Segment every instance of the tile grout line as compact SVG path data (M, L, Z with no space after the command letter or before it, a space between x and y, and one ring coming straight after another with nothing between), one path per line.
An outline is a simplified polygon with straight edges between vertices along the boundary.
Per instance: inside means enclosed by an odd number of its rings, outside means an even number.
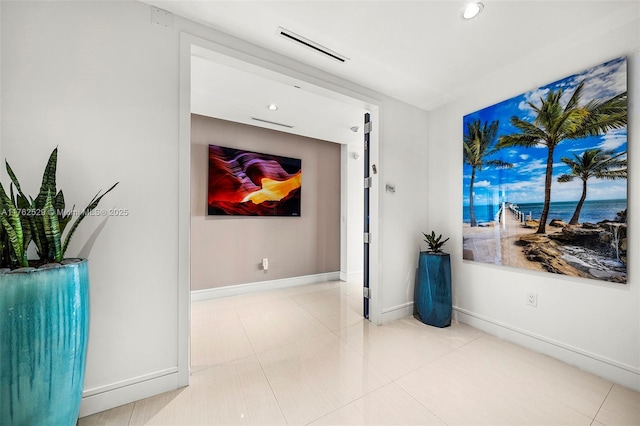
M246 330L245 325L237 311L234 305L234 310L238 316L240 322L243 330L251 346L254 353L253 354L257 360L264 377L268 384L272 395L277 405L279 411L286 424L289 425L291 424L285 415L279 400L273 388L271 381L266 373L262 362L258 354L259 354L249 336ZM290 298L296 302L291 296L286 295L286 297ZM261 352L266 352L265 350Z
M459 346L454 348L443 354L435 358L428 361L424 364L406 373L394 380L394 382L424 367L453 353L484 336L486 336L486 333L483 333L478 336Z
M352 400L345 403L334 410L324 414L317 418L312 420L305 424L307 426L334 413L346 407L347 406L364 398L379 390L393 382L393 380L390 382L382 385ZM363 362L367 362L366 361L363 357Z
M438 357L429 361L425 364L410 371L397 378L391 381L398 386L403 391L419 404L431 413L446 426L448 423L440 416L434 411L420 401L411 393L401 385L398 381L412 373L446 356L451 354L456 351L481 338L486 335L486 333L482 333L461 345L452 349Z
M389 377L390 381L352 401L347 403L333 411L322 416L316 419L311 422L319 420L340 409L371 394L376 391L392 383L399 387L404 392L433 415L446 426L447 424L442 418L431 409L418 400L409 392L396 381L431 363L448 355L486 335L486 333L482 333L461 345L452 349L444 354L418 367L395 379ZM338 334L340 331L350 327L347 327L334 331L334 334L348 346L357 351L357 348L351 345ZM368 363L379 370L380 367L366 359L364 353L361 355L364 362Z
M270 379L264 370L264 366L259 356L259 354L276 348L265 350L261 352L257 351L246 330L244 323L242 322L242 318L239 318L246 336L250 343L266 380L280 412L288 426L290 423L283 410L280 402L274 390ZM333 330L329 329L320 319L311 312L301 303L293 297L295 295L285 295L284 297L291 300L304 311L321 324L329 332L325 334L335 334ZM304 294L309 294L322 290L315 290L303 293ZM235 313L240 317L237 311L234 306ZM283 346L286 346L293 344L291 343ZM316 419L312 421L318 420Z
M346 342L337 333L342 329L332 330L319 318L310 311L301 303L291 295L286 295L291 299L301 308L324 326L329 332L325 334L333 334L340 341L350 347L350 345ZM310 424L329 415L366 396L378 390L394 381L390 378L388 379L391 381L359 397L347 402L334 410L324 414L321 416L306 423L306 425ZM274 391L269 378L264 370L262 363L256 352L256 356L266 379L269 384L272 393L280 411L287 424L290 424L282 409L279 401ZM315 290L303 293L304 294L309 294L320 291L326 291L324 290ZM363 363L369 363L364 359L364 355L357 354L362 357ZM244 323L243 328L244 330Z
M282 417L285 421L287 425L291 424L285 414L283 410L279 400L273 388L271 381L266 373L264 369L264 367L259 357L256 355L259 364L262 371L263 375L267 381L268 384L272 395L278 407L278 409Z
M129 426L131 425L131 423L133 416L135 410L138 403L138 401L134 402L127 424Z
M247 331L244 323L240 315L237 310L237 306L233 305L233 309L236 315L244 333L251 346L253 352L253 356L254 356L259 359L257 356L258 353Z
M591 416L584 411L567 403L564 399L559 399L553 395L548 393L548 391L545 386L543 389L535 390L536 394L540 395L542 397L551 399L562 405L568 409L573 411L586 418L590 418ZM514 380L518 381L524 386L530 387L529 379L528 381L526 378L520 377L514 377ZM514 345L519 348L523 349L527 351L531 351L531 350L519 344L513 342L509 342L502 339L498 337L498 339ZM491 334L483 333L480 337L491 337ZM553 359L553 358L545 354L537 353L541 356ZM592 424L595 419L595 415L591 423ZM607 394L610 392L611 388ZM564 363L568 366L568 364ZM606 395L604 399L606 399ZM597 411L596 414L597 417Z
M546 386L544 389L536 390L537 394L545 398L549 398L555 400L560 404L573 411L590 419L591 415L586 412L588 410L582 410L578 408L571 405L564 400L557 399L554 395L548 393ZM529 381L525 378L520 377L518 378L514 377L514 380L516 380L525 386L530 386ZM592 420L592 424L610 392L611 392L614 383L612 383L612 386L607 393L604 398L602 403L599 408ZM531 351L531 350L519 344L511 342L505 341L506 342L516 346L527 351ZM479 337L491 337L491 334L484 333ZM552 359L554 358L542 353L537 353L540 355L548 358ZM560 361L567 366L576 368L575 367ZM497 339L504 340L499 338Z
M295 302L306 312L310 315L321 324L331 333L336 334L334 330L332 330L319 318L315 315L303 305L299 302L293 297L289 296ZM308 294L313 293L319 291L325 291L323 290L317 290L309 292L303 294ZM336 330L340 332L340 329Z
M612 383L610 388L599 407L593 418L591 423L590 424L591 426L595 422L598 415L604 405L612 390L615 385L615 383Z
M443 418L438 415L437 413L417 399L416 397L395 380L393 380L393 383L397 386L411 398L431 413L446 426L449 424L445 422ZM405 375L406 376L401 376L403 377L407 376Z

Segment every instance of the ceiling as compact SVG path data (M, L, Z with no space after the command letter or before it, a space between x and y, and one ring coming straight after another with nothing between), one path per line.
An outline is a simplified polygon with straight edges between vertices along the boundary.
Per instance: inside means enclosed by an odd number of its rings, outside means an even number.
M640 1L597 0L585 1L573 0L555 1L484 0L484 11L475 20L465 21L460 19L461 10L466 2L453 0L443 1L331 1L292 0L288 1L220 1L146 0L144 2L208 26L428 111L451 102L478 85L494 71L515 62L526 61L530 55L566 45L569 50L576 40L587 38L640 19ZM233 77L220 87L214 88L219 95L225 88L231 99L244 90L247 94L245 101L266 108L270 93L277 93L278 85L269 89L269 79L254 80L251 71L241 76L221 67L218 71L223 78ZM278 35L279 26L292 31L348 58L344 64ZM283 99L294 100L295 94L289 86ZM279 111L279 116L272 121L285 122L290 119ZM359 124L360 120L355 123L344 122L337 125L347 128ZM301 98L290 105L306 105ZM320 111L330 111L332 106L320 107ZM259 88L261 98L254 96ZM267 109L261 115L269 118ZM227 110L233 110L231 104L227 104Z
M191 76L191 109L193 113L314 138L344 144L360 144L364 138L362 130L365 110L362 105L313 85L227 57L223 58L219 54L200 47L192 47ZM268 110L269 105L277 105L277 111Z

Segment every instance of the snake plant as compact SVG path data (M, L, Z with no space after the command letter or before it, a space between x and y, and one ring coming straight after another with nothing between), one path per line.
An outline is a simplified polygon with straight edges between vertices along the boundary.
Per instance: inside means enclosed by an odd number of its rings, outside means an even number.
M448 238L442 241L442 235L436 236L435 231L432 231L430 235L423 232L425 239L424 241L430 246L428 252L433 253L442 253L442 246L450 239Z
M57 147L51 154L45 168L39 193L35 199L25 195L15 174L7 161L6 169L11 181L8 194L0 183L0 266L13 268L31 266L27 257L27 249L30 243L34 242L39 259L38 263L43 264L62 261L71 239L77 227L83 219L97 207L101 199L115 187L118 182L103 193L98 192L86 207L77 216L72 223L75 205L69 212L65 208L65 202L63 192L56 189Z

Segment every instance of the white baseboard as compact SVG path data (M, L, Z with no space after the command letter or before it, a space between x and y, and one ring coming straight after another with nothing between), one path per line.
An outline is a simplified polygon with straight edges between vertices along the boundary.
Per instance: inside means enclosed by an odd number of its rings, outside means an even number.
M251 293L259 291L271 290L330 281L335 281L340 280L340 271L326 273L287 278L260 282L243 284L191 291L191 302L213 299Z
M84 417L113 408L169 391L178 389L178 368L171 368L120 382L95 388L85 390L82 398L79 417Z
M626 387L640 391L640 369L605 357L549 338L532 333L479 314L454 306L455 315L457 320L498 337L552 357Z
M386 324L398 319L413 315L413 307L414 303L412 301L403 304L383 309L380 324Z

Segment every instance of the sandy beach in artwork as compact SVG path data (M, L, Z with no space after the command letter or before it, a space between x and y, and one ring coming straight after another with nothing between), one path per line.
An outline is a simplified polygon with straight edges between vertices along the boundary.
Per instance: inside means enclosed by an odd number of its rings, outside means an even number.
M538 271L545 271L578 277L593 278L622 283L626 282L626 265L621 262L621 258L609 253L610 249L602 250L602 246L619 247L626 253L626 223L614 222L603 222L596 224L568 226L563 222L556 220L547 225L545 234L537 234L537 220L526 226L518 217L518 213L507 210L500 222L484 223L476 227L471 227L468 223L464 223L463 236L463 259L498 265L509 266ZM619 242L616 236L622 236ZM555 222L555 226L550 225Z
M527 228L508 212L505 216L505 223L492 222L484 226L472 227L467 223L464 224L463 234L464 240L464 259L499 265L510 266L540 271L545 271L541 263L528 260L523 251L522 247L516 245L516 241L523 235L536 233L536 229Z

